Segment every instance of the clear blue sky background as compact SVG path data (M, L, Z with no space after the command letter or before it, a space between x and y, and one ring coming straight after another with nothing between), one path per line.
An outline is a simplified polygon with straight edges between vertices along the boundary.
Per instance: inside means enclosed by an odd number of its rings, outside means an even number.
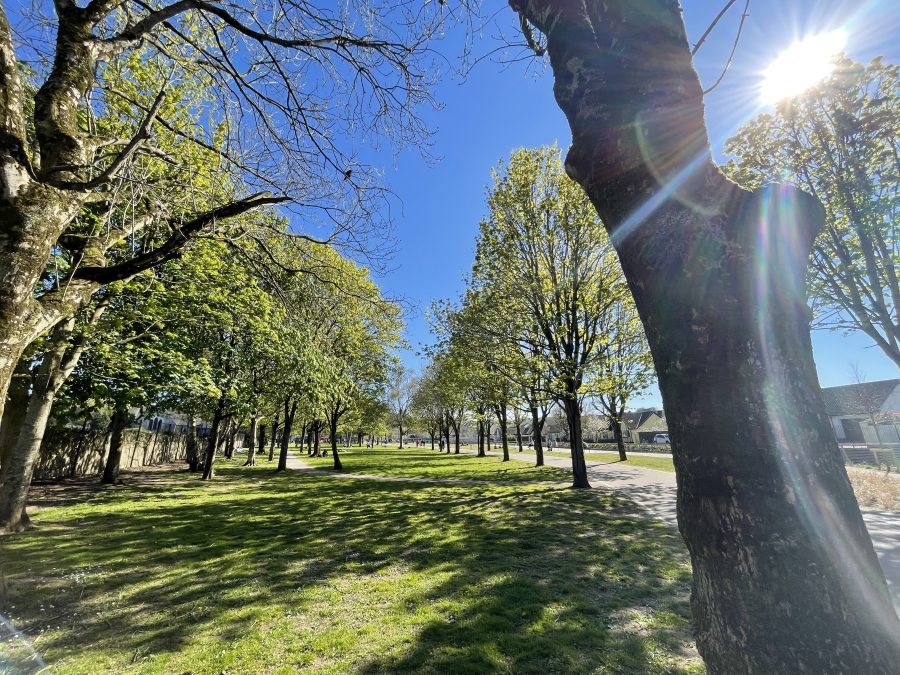
M425 112L425 119L435 132L432 152L440 158L436 164L426 162L412 149L403 152L384 165L384 179L402 202L395 216L398 245L393 270L378 280L388 294L408 299L419 309L408 316L407 338L415 350L431 341L424 311L434 299L458 297L473 260L478 223L485 211L484 194L491 168L515 147L557 143L565 150L571 140L568 125L553 98L550 71L536 64L516 63L505 66L485 59L465 79L446 77L435 92L444 109ZM716 159L722 160L721 146L740 124L762 111L756 92L762 72L779 52L801 36L842 27L849 31L848 55L864 62L879 54L896 63L900 57L900 3L896 0L851 0L797 1L753 0L733 65L721 86L706 98L706 117ZM899 376L898 370L865 336L816 331L813 335L815 358L822 387L852 382L850 363L856 363L869 381ZM705 87L715 81L730 52L743 2L739 0L698 53L695 64ZM690 42L697 40L725 1L686 0L684 11ZM451 36L440 46L449 59L457 59L462 44ZM654 388L633 405L661 405L658 391ZM475 45L475 52L483 54L499 45L488 35ZM404 356L408 364L418 368L422 361L412 352ZM490 2L485 10L499 9L503 14L503 2Z

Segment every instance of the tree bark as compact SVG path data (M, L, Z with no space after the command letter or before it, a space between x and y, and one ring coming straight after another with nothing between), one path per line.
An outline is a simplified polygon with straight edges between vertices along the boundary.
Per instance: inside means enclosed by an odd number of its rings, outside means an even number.
M619 454L620 461L627 461L627 457L621 425L621 413L617 418L613 418L612 421L613 431L615 440Z
M341 471L343 467L339 457L337 442L337 428L339 420L339 416L335 414L330 417L330 436L331 450L333 458L333 467L335 471Z
M518 450L519 454L523 452L523 446L521 429L522 423L520 422L515 425L516 433L516 438Z
M221 426L224 419L225 397L224 391L218 401L214 414L207 445L207 449L203 469L202 480L211 480L214 476L214 462L216 453L219 443L219 437L222 431Z
M478 446L477 457L486 457L485 447L484 422L480 419L478 422L478 428L477 432L478 436Z
M16 367L8 395L8 401L0 421L0 471L1 471L14 447L27 412L32 381L31 364L31 359L26 357L20 360Z
M126 410L122 409L116 409L110 422L110 445L101 481L104 484L114 484L118 482L119 478L122 450L123 434L128 422L128 414Z
M195 422L192 415L188 421L188 426L186 442L186 459L190 472L194 473L199 470L200 462Z
M558 103L568 118L574 140L566 158L566 172L583 186L609 230L646 331L668 420L678 486L678 521L693 564L692 608L698 647L710 672L891 673L900 661L900 627L827 418L813 363L805 293L805 269L824 213L815 200L791 188L777 187L747 193L725 179L712 162L704 124L702 91L693 66L679 6L674 0L591 0L583 1L514 0L511 4L546 35Z
M22 531L28 524L25 507L34 467L47 426L56 395L66 378L74 367L81 352L79 347L73 347L67 358L68 341L75 324L74 318L61 323L54 329L36 376L32 394L29 398L25 416L19 428L18 436L0 471L0 534Z
M505 462L510 461L508 441L507 418L507 414L505 406L500 406L497 410L498 423L501 428L502 461Z
M573 488L591 488L587 476L587 470L584 456L581 417L581 410L578 400L573 394L562 399L562 404L567 418L573 470Z
M288 451L292 428L297 407L297 400L291 402L290 398L286 398L284 404L284 420L283 424L280 448L279 459L276 471L285 471Z
M542 441L542 434L543 422L540 417L540 413L537 407L531 407L530 410L532 418L532 436L536 459L536 466L544 466L544 459Z

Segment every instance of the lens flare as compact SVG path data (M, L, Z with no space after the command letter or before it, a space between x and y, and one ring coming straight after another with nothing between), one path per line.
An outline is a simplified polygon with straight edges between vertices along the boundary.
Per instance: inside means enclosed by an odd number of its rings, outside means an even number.
M768 103L774 103L800 94L829 75L834 67L834 57L846 46L848 35L844 29L839 29L808 37L794 43L779 55L765 71L761 87L761 99Z

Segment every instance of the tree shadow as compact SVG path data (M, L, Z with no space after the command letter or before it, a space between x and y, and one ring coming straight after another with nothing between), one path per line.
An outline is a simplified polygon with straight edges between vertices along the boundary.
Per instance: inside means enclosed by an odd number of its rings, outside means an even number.
M317 476L223 467L216 482L204 485L186 475L146 474L121 489L94 494L89 503L42 515L39 530L0 541L0 560L11 587L5 609L51 663L77 662L103 652L139 664L153 655L176 654L192 647L204 636L234 644L272 616L313 612L323 595L350 583L415 574L436 580L426 591L390 589L403 595L404 611L414 630L405 642L344 661L337 655L338 670L365 673L408 672L678 672L681 667L696 669L696 654L687 642L689 571L678 535L664 525L634 518L634 508L626 500L596 491L576 491L550 486L472 486L327 480ZM296 626L296 638L303 630L332 631L353 629L326 622L317 626ZM364 617L379 607L377 592L359 605ZM272 669L261 661L259 671Z

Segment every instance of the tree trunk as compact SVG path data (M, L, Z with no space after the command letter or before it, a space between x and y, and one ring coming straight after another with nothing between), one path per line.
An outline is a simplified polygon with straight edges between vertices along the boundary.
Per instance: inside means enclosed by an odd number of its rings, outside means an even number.
M186 442L186 459L191 473L197 472L200 466L200 462L195 422L192 415L188 421L188 428Z
M258 441L257 454L263 454L265 450L267 437L266 434L266 425L259 425L258 434Z
M11 385L8 394L8 400L0 421L0 471L1 471L14 447L27 412L32 381L31 364L31 358L23 357L16 366Z
M74 319L70 319L54 329L36 376L32 394L29 398L25 416L20 426L17 438L0 471L0 534L22 531L28 524L25 508L35 462L38 456L56 394L71 370L65 358L69 337L74 326Z
M433 430L429 430L430 441L431 449L435 451L435 434Z
M478 446L477 457L486 457L485 448L484 423L481 419L478 422L478 428L477 432L478 436Z
M568 424L573 472L573 488L591 488L587 476L587 469L583 449L581 419L581 410L577 399L573 394L561 400L565 412Z
M274 457L274 452L279 424L279 415L276 413L272 428L272 433L270 442L268 462L273 461Z
M505 462L510 461L508 442L507 419L507 415L505 407L500 407L497 411L498 422L501 428L502 461Z
M337 428L339 419L337 415L332 415L330 421L331 448L333 459L333 466L334 470L339 471L343 468L339 457L337 443Z
M215 410L208 440L206 455L203 468L202 480L211 480L214 476L214 462L216 453L219 443L219 437L222 431L221 426L224 416L225 399L223 393L218 402Z
M618 419L613 419L612 422L614 436L618 451L620 461L627 461L627 456L625 448L623 435L621 427L621 414Z
M805 273L814 240L824 218L820 204L790 187L765 188L749 194L725 179L712 162L704 124L702 91L695 73L678 3L673 0L594 0L563 2L513 0L512 4L546 35L558 102L568 118L574 140L566 159L566 172L583 186L610 232L647 334L667 415L678 484L678 521L693 564L692 608L698 647L711 673L891 673L900 661L900 627L826 415L813 361L805 293Z
M542 431L543 425L538 408L532 407L530 410L532 418L532 436L536 459L536 466L544 466L544 459L542 441Z
M320 436L321 428L323 423L319 421L314 424L313 449L313 456L319 457L321 453L320 448Z
M256 441L258 433L258 415L255 411L251 416L250 421L250 425L248 433L248 444L247 459L244 466L255 466L255 457Z
M297 400L291 403L290 398L286 398L284 404L284 419L280 447L279 459L276 471L285 471L288 451L292 428L297 407Z
M128 422L128 415L126 411L117 409L114 413L110 422L110 444L102 478L100 483L107 484L114 484L118 482L121 462L123 434Z
M520 422L515 425L516 433L516 438L518 450L519 454L523 452L523 446L521 429L522 423Z

